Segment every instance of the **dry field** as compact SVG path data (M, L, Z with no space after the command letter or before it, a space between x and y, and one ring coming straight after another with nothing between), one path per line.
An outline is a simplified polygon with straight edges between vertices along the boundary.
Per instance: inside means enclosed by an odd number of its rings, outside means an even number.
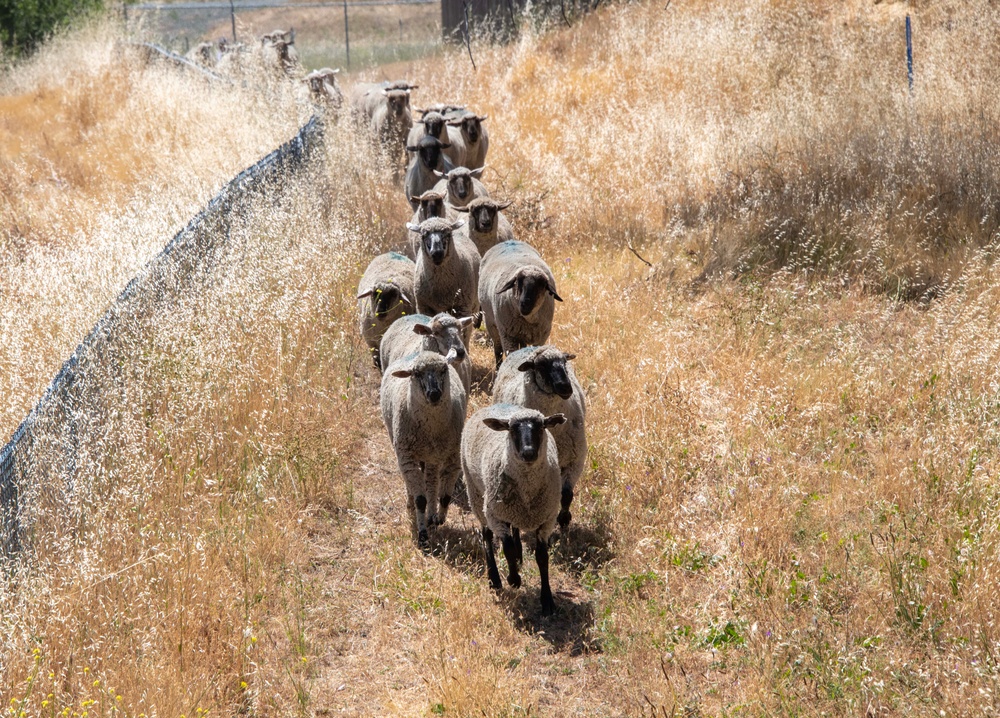
M549 259L562 297L551 342L572 352L587 395L591 460L574 505L574 525L554 550L555 617L538 616L538 577L528 561L523 589L491 594L468 513L454 512L426 556L411 539L402 484L377 411L378 377L357 334L354 287L371 256L400 245L408 208L388 175L344 126L330 128L328 173L245 219L205 293L184 298L153 334L136 343L129 371L144 381L109 393L107 440L84 466L71 526L48 526L31 555L0 584L0 692L8 715L418 715L422 716L995 715L998 710L1000 500L997 454L1000 437L1000 282L993 271L1000 205L998 12L988 3L732 2L674 2L612 5L570 28L526 34L511 47L474 46L477 74L463 52L377 70L420 82L414 103L458 99L490 114L491 142L485 184L514 202L515 229ZM111 31L92 30L58 42L4 80L0 226L7 266L0 295L5 431L10 431L117 289L225 178L292 133L303 112L277 87L265 95L213 88L176 72L118 60ZM914 18L916 87L907 93L902 35L906 9ZM491 350L479 341L473 408L488 403Z

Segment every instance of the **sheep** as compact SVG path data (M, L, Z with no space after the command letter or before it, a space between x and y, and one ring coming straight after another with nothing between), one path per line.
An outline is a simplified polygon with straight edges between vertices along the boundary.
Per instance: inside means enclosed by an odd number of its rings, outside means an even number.
M403 315L414 313L414 285L415 263L408 258L393 251L378 256L371 261L364 273L358 287L359 326L362 336L371 351L374 364L380 370L384 367L380 362L379 347L384 334L391 324Z
M437 192L446 194L448 203L453 207L457 209L465 206L474 199L491 196L479 179L484 168L473 170L458 166L446 172L441 172L435 169L432 174L439 179L432 189Z
M546 416L537 410L506 404L495 404L476 412L467 422L461 439L461 463L471 507L480 524L490 584L493 589L500 591L501 581L494 554L493 537L499 535L508 567L508 582L513 588L522 585L518 570L522 557L520 530L535 534L535 555L540 577L542 615L551 615L555 609L548 576L548 539L554 529L560 505L561 480L555 441L547 430L565 422L563 414Z
M464 233L474 242L481 255L485 253L494 246L502 242L515 240L511 224L501 212L510 206L511 202L499 203L489 197L483 197L472 200L464 207L455 207L456 212L469 213L469 218Z
M428 218L435 217L447 219L453 222L458 220L457 213L445 203L445 195L432 190L423 194L416 198L419 203L411 219L411 224L418 225ZM420 236L419 232L406 229L408 242L413 257L415 258L419 250Z
M361 127L367 127L372 138L379 143L395 164L401 160L407 137L412 125L412 117L410 107L410 92L420 87L404 81L376 83L361 83L354 86L351 91L351 111L356 124Z
M464 389L467 395L471 387L471 362L463 337L463 331L475 321L473 317L456 318L446 313L440 313L433 317L421 314L414 314L402 317L393 323L384 334L380 346L380 355L381 365L387 367L402 357L421 350L434 351L446 357L453 350L458 360L453 365L461 380Z
M416 210L419 203L418 197L428 191L433 190L438 181L437 172L452 170L451 166L442 153L442 149L449 145L440 142L436 137L425 136L415 145L405 147L407 151L415 153L407 169L404 182L404 190L412 209Z
M211 69L216 65L218 57L218 52L216 44L212 42L203 42L194 46L188 53L186 57L193 62L202 67Z
M221 37L218 43L218 58L216 62L216 71L226 76L234 77L244 74L252 64L250 49L243 43L232 43Z
M430 217L419 225L408 224L407 229L420 232L421 238L417 254L414 284L414 292L417 310L421 313L432 316L444 312L457 316L468 317L473 316L481 309L477 289L479 282L480 256L471 240L455 232L465 223ZM465 329L463 338L467 348L470 342L472 329L471 323Z
M511 353L502 364L495 379L492 398L495 403L508 403L534 409L545 414L561 413L568 419L564 424L552 429L556 444L562 484L561 495L561 509L557 521L564 532L572 518L570 510L576 486L584 471L587 455L587 443L585 427L586 400L581 386L568 362L576 357L550 345L527 347Z
M428 539L428 528L443 524L461 468L460 452L461 438L467 406L467 396L452 364L458 360L452 351L446 358L432 351L420 351L396 361L388 367L381 380L380 403L382 415L407 491L409 508L414 509L418 545L426 550Z
M286 31L278 30L260 36L262 58L266 67L273 72L287 76L298 76L301 72L301 67L296 49L294 45L295 37L295 30Z
M487 115L478 115L464 110L449 117L447 123L448 140L453 148L450 153L453 163L457 166L462 166L472 169L477 169L485 166L485 159L489 142L488 132L483 124L488 117Z
M308 86L313 102L323 108L332 111L335 117L343 105L343 94L335 76L341 71L339 69L323 68L309 73L302 81Z
M427 136L435 137L443 144L448 144L448 136L444 117L441 113L434 111L426 111L419 121L415 122L409 132L407 140L407 147L417 146L422 137ZM412 153L408 152L408 157L412 161Z
M550 333L554 311L554 301L562 301L557 292L554 277L550 269L534 248L524 242L509 241L498 244L486 252L482 259L478 292L487 330L493 343L496 365L499 369L503 355L527 346L546 344Z

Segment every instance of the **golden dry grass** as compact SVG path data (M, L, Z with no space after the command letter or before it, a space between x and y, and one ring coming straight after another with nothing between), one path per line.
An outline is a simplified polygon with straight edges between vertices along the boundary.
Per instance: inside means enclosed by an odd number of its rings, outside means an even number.
M807 9L776 1L709 5L645 3L610 7L570 29L527 35L510 48L476 47L477 75L463 54L387 70L421 82L417 102L460 99L491 115L489 187L516 201L516 228L548 258L563 297L551 342L577 353L577 372L587 391L591 465L581 482L573 527L553 555L557 616L538 616L537 574L528 563L524 588L494 597L487 587L469 513L455 512L437 537L438 555L423 556L410 538L403 489L377 411L378 378L357 335L353 287L371 256L401 243L406 202L343 127L330 130L330 176L248 219L214 285L185 301L138 350L133 385L109 406L108 452L94 450L75 532L54 531L29 572L3 586L0 691L13 714L87 710L94 714L417 715L989 715L997 709L997 477L1000 289L992 265L996 186L995 13L989 4L914 6L918 88L906 95L901 5L819 4ZM37 331L12 334L6 351L16 356L67 353L72 343ZM192 188L167 171L145 201L152 214L167 217ZM218 142L276 141L294 123L257 120L259 129L217 127ZM165 72L176 85L158 103L198 87L191 79ZM491 351L480 343L472 348L477 367L489 367ZM20 386L9 395L28 406L38 390ZM134 235L122 229L107 236L128 246ZM240 97L250 118L260 100ZM470 410L489 401L477 390Z

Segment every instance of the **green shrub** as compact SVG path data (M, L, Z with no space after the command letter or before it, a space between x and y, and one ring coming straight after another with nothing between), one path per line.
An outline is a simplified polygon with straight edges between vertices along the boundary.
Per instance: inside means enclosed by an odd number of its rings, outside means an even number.
M15 0L9 3L0 3L0 45L5 55L14 57L33 51L38 45L59 28L68 24L76 17L103 7L103 0Z

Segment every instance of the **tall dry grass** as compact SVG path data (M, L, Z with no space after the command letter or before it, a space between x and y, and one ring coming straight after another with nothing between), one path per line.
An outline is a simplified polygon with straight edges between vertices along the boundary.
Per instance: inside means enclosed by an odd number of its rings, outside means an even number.
M580 483L573 528L554 551L553 583L560 612L550 620L537 614L537 576L528 563L524 589L493 596L484 577L471 516L457 511L437 537L438 555L417 552L409 533L403 489L377 413L378 380L357 335L353 289L371 256L401 243L407 209L399 191L343 127L330 130L329 175L245 219L211 286L183 300L130 355L129 383L110 391L106 443L93 447L71 529L55 526L39 543L32 570L3 585L0 690L10 711L140 715L340 713L351 715L988 715L996 710L997 426L998 287L991 260L992 100L994 13L987 5L913 7L918 83L912 100L906 92L899 5L743 3L710 6L676 3L611 6L571 28L523 35L511 48L474 45L478 74L461 53L389 70L420 82L419 101L461 100L491 115L489 188L513 200L517 231L548 258L563 298L551 341L573 352L588 401L590 467ZM149 205L161 207L190 190L166 177ZM14 339L25 353L51 347L45 334ZM199 92L193 80L168 73L180 92ZM489 367L490 349L473 346L476 367ZM246 125L219 129L247 141Z

